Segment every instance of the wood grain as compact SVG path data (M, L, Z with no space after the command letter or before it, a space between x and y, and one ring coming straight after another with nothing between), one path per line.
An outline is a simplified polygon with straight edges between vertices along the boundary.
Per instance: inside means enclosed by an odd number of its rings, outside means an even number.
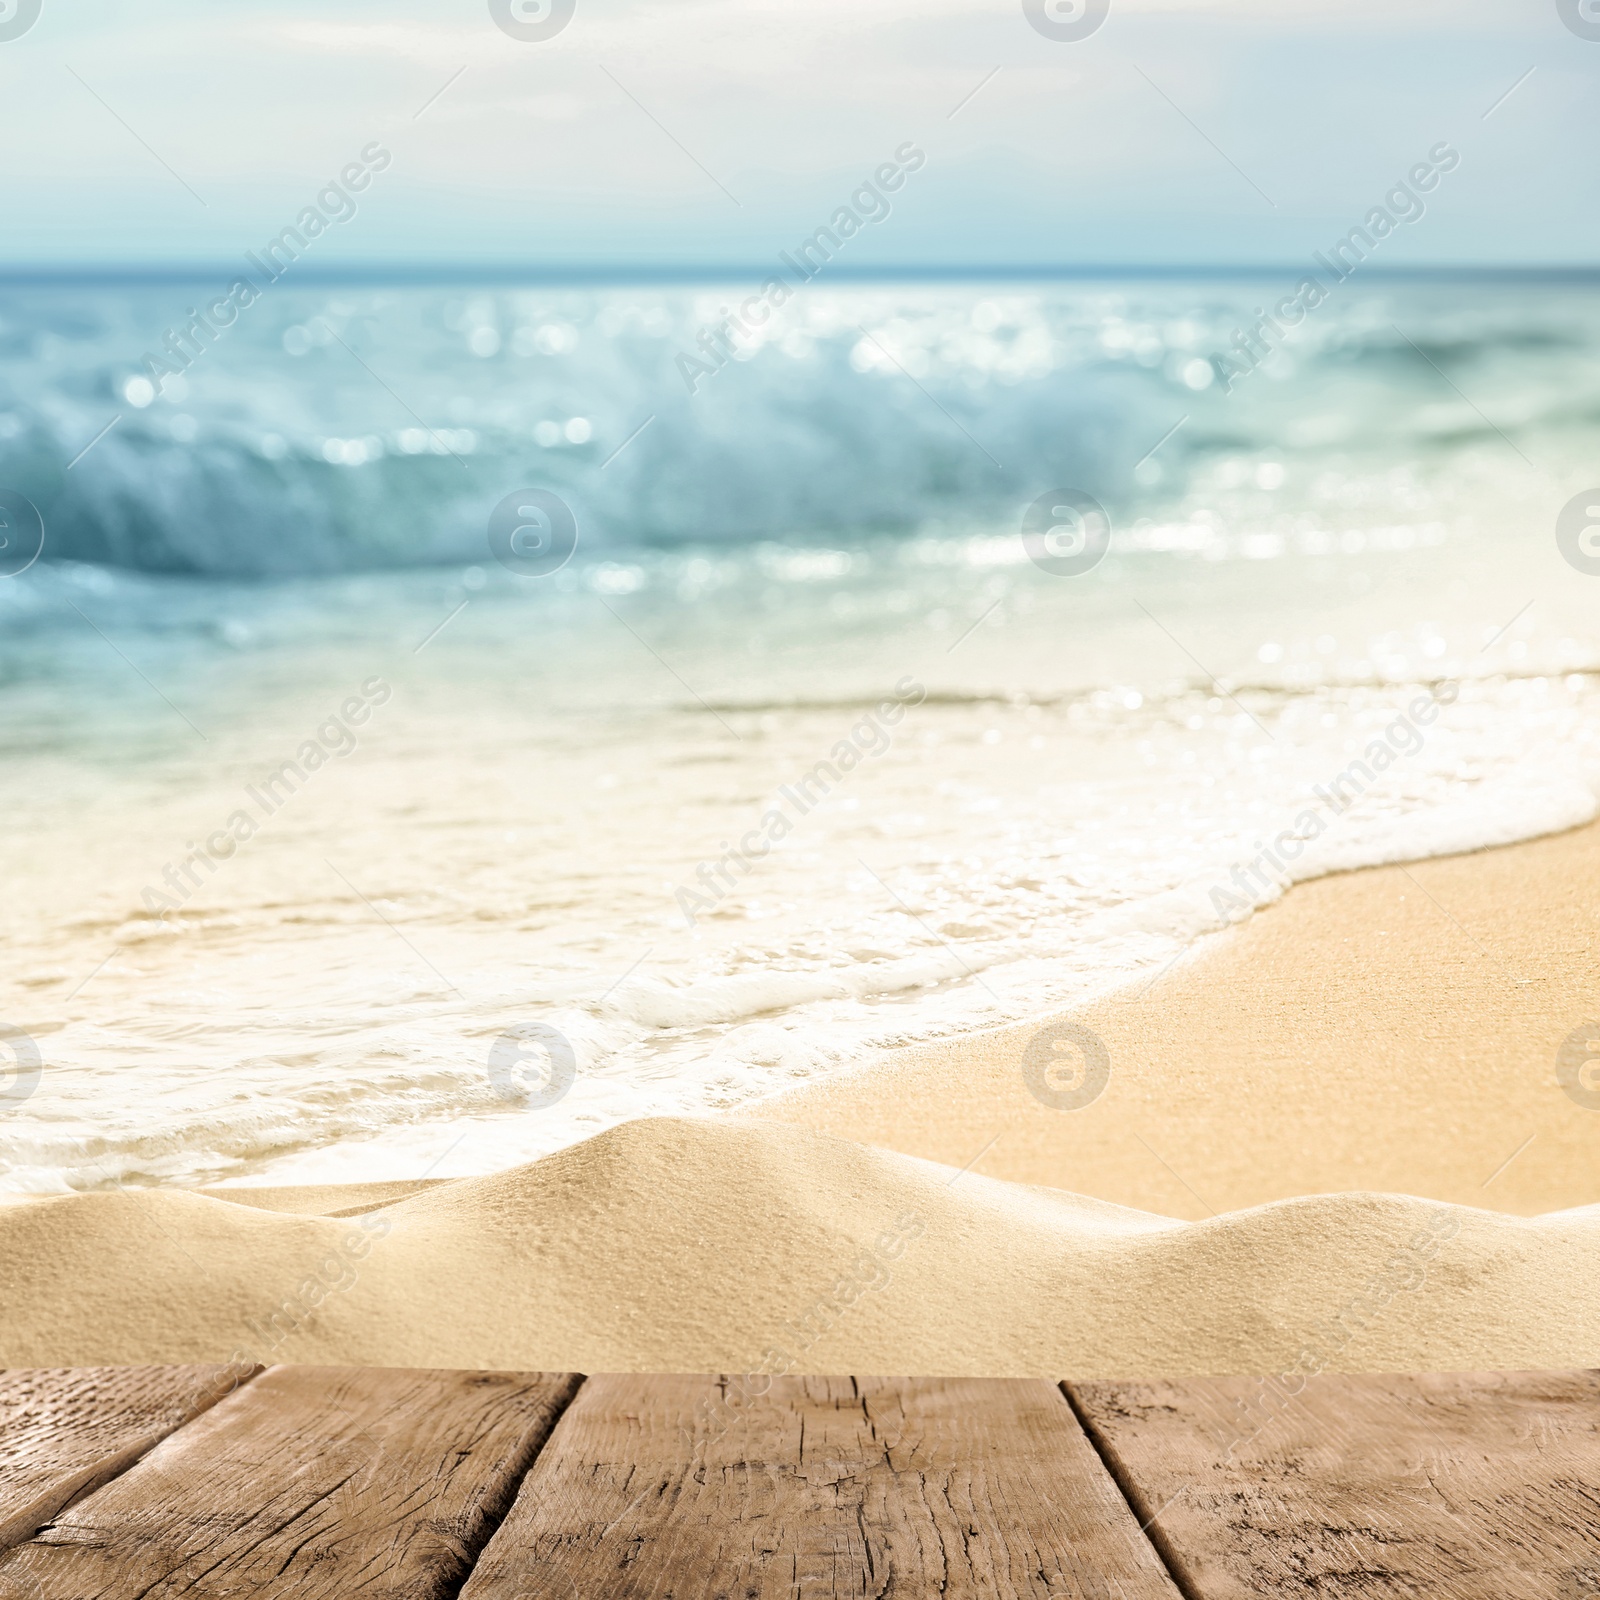
M1084 1600L1176 1600L1176 1592L1057 1388L1044 1381L776 1377L765 1395L726 1402L727 1386L713 1377L591 1377L564 1417L463 1592L463 1600L816 1600L873 1596Z
M1200 1379L1143 1383L1072 1383L1067 1390L1130 1500L1191 1600L1243 1600L1247 1597L1427 1597L1431 1600L1581 1600L1600 1595L1600 1373L1553 1373L1313 1377L1293 1400L1258 1379Z
M452 1595L510 1501L524 1472L581 1380L569 1375L278 1367L268 1371L161 1444L137 1464L0 1560L0 1598L14 1600L149 1600L257 1597L407 1596L407 1600Z
M0 1552L27 1539L77 1498L113 1478L169 1434L221 1399L254 1373L255 1367L176 1366L170 1367L9 1370L0 1372Z

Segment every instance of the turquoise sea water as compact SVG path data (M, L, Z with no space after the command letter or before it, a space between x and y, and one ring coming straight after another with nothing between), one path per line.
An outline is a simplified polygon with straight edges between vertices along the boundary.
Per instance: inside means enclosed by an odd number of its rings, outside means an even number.
M1600 293L1578 284L1348 282L1249 371L1222 379L1214 357L1295 285L1267 280L813 286L689 390L684 364L742 287L272 286L212 340L191 322L227 283L11 288L0 292L0 486L39 511L43 553L0 583L0 782L8 819L2 1021L38 1048L37 1085L0 1111L0 1180L15 1188L199 1179L401 1177L495 1166L541 1153L630 1114L730 1106L876 1050L1048 1009L1163 966L1294 876L1526 836L1592 815L1600 636L1582 532L1600 419ZM559 1095L489 1069L496 1040L524 1026L554 1031L572 1066Z

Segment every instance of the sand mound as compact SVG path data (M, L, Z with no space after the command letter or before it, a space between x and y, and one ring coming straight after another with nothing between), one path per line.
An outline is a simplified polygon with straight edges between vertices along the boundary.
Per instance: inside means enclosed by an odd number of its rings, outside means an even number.
M0 1254L9 1281L0 1320L0 1364L27 1365L242 1359L573 1370L792 1371L1066 1376L1595 1365L1600 1362L1600 1206L1530 1220L1378 1193L1333 1195L1281 1202L1189 1224L1057 1191L1006 1183L786 1124L645 1118L522 1169L440 1185L356 1218L263 1210L177 1190L59 1196L0 1209Z

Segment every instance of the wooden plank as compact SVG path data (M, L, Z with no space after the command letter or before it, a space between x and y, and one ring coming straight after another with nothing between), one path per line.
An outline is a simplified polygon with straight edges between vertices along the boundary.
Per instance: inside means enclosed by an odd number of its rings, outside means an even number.
M570 1375L280 1367L268 1371L161 1444L139 1463L0 1560L0 1597L25 1596L33 1600L162 1600L180 1594L191 1599L405 1595L410 1600L454 1595L470 1564L509 1505L524 1472L581 1380Z
M1438 1600L1573 1600L1600 1594L1600 1373L1539 1373L1324 1376L1308 1379L1296 1397L1261 1379L1200 1379L1146 1383L1072 1383L1067 1391L1120 1483L1191 1600L1240 1600L1265 1594L1289 1597L1429 1597Z
M761 1396L746 1396L713 1377L592 1377L559 1425L463 1592L462 1600L819 1600L873 1596L1079 1600L1177 1600L1176 1592L1057 1388L1044 1381L779 1377Z
M0 1552L27 1539L73 1501L124 1471L157 1443L250 1378L255 1367L205 1366L0 1370Z

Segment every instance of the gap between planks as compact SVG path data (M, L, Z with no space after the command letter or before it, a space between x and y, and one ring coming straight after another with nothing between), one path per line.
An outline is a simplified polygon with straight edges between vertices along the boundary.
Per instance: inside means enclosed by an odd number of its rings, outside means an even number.
M1077 1423L1127 1504L1141 1532L1150 1543L1183 1600L1205 1600L1159 1520L1166 1506L1152 1507L1124 1463L1089 1415L1074 1391L1070 1380L1061 1380L1058 1386Z

